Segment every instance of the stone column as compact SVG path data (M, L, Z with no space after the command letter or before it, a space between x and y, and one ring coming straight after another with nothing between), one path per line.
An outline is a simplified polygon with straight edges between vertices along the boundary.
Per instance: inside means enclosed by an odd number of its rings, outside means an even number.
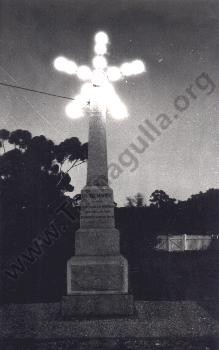
M108 176L107 153L106 128L106 106L105 101L101 100L101 87L94 87L93 90L92 99L90 103L90 107L88 112L89 124L89 134L88 138L89 142L88 156L87 177L87 186L92 186L96 185L99 186L104 185L108 185ZM101 177L103 181L100 184Z
M107 153L106 130L106 107L104 102L101 98L101 87L93 87L94 92L89 111L89 142L88 151L87 184L81 192L81 196L80 229L76 231L75 238L75 255L67 262L67 296L63 297L62 306L63 315L67 317L76 316L99 316L130 315L133 311L133 299L131 295L128 295L128 265L127 261L120 253L119 231L115 227L113 191L108 185Z

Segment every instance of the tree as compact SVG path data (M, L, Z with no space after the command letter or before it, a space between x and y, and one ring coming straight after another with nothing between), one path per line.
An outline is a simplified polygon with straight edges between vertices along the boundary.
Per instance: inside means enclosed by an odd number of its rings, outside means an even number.
M66 192L72 192L74 188L71 183L71 179L68 172L60 171L60 165L56 151L58 146L55 146L53 142L42 135L33 137L29 131L25 130L16 130L11 133L9 139L10 143L14 144L15 148L4 153L0 158L0 185L1 211L2 217L1 228L5 239L3 244L10 246L10 241L16 242L22 241L22 235L27 238L27 233L34 238L39 230L44 228L54 215L52 207L55 203L59 203L64 200ZM68 158L68 162L72 164L81 159L82 146L78 139L74 142L70 141L71 145L63 156ZM83 153L83 162L87 158ZM69 141L65 142L63 144L69 144Z
M0 234L1 260L1 270L8 269L11 259L17 257L23 251L40 235L47 229L51 230L51 222L58 224L58 228L62 233L62 227L69 226L69 230L59 238L59 244L53 247L48 255L42 256L36 264L29 264L27 274L26 272L16 286L17 290L15 301L18 296L22 296L31 298L32 292L37 296L46 294L45 290L47 289L47 296L56 294L51 291L51 283L55 282L61 287L65 285L61 283L63 277L59 277L57 282L57 271L63 269L60 276L64 276L64 270L66 263L66 259L72 254L73 238L73 233L78 224L77 220L70 225L65 216L56 214L56 209L70 198L65 192L73 192L74 188L68 171L61 170L61 162L66 161L69 167L76 163L85 162L87 155L87 144L82 145L77 138L72 138L64 141L59 145L55 145L53 142L42 135L33 137L29 131L25 130L15 130L10 134L8 131L0 133L1 140L9 140L9 143L14 146L0 156L0 205L1 227ZM4 285L11 282L6 277L3 282ZM39 279L43 279L43 283L39 283ZM43 274L46 269L47 274Z
M187 226L190 226L190 229L193 234L218 234L219 230L218 214L219 200L219 189L210 188L205 192L200 192L191 196L188 200L183 202L182 206L186 215L187 220L186 222ZM186 220L184 217L184 221Z
M62 168L65 162L66 163L71 163L71 166L67 169L67 173L68 172L74 167L80 164L81 163L85 162L88 156L88 145L87 143L83 144L82 145L78 138L74 137L71 138L67 139L62 142L54 148L55 158L59 165L60 163L60 179L59 181L61 182L63 177Z
M176 199L172 198L171 198L162 190L155 190L151 195L149 200L151 204L151 206L153 206L157 208L169 207L174 205L176 203Z
M11 133L8 140L10 141L8 142L12 144L16 147L17 145L19 149L27 149L27 147L28 147L32 137L31 133L29 131L25 130L24 130L19 129L12 132Z

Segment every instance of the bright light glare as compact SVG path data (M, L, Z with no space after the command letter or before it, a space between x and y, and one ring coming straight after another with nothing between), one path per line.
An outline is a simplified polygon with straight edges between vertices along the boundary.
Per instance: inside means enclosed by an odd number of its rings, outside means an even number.
M107 49L106 44L102 43L103 42L99 42L95 44L94 51L97 55L105 55L107 53Z
M91 97L93 87L91 83L85 83L84 85L83 83L81 90L80 95L82 98L83 99L87 101L89 101Z
M66 72L64 73L70 74L72 75L76 73L77 69L77 67L76 63L72 61L67 59L67 58L60 56L61 57L57 57L54 61L54 67L59 71Z
M97 96L100 103L104 102L112 117L117 120L121 120L128 117L128 112L126 107L117 94L114 88L111 84L106 82L105 84L98 88L100 90L96 90L91 83L86 83L82 86L80 95L76 96L74 101L69 103L66 108L66 112L67 116L73 119L77 119L84 116L83 110L86 105L88 101L92 100L93 97ZM96 96L95 92L98 94Z
M144 72L145 71L145 67L144 63L140 60L135 60L129 63L125 63L121 65L120 69L122 73L124 76L128 76L140 74Z
M145 66L144 63L140 60L134 60L131 64L133 70L133 74L140 74L144 72L145 72L146 68L145 70Z
M131 64L129 63L123 63L120 68L121 71L124 76L131 76L133 74L133 70Z
M140 74L146 71L146 67L143 61L137 59L131 62L126 62L121 65L121 67L111 66L107 66L107 61L104 55L107 53L107 44L109 43L109 39L106 33L102 31L95 34L95 40L94 51L96 55L93 59L92 63L94 68L92 69L85 65L77 67L76 63L61 56L56 58L53 64L56 69L71 75L76 74L79 79L85 82L82 86L80 93L75 99L66 106L66 115L73 119L77 119L84 116L84 109L89 101L95 101L99 103L101 108L102 105L106 106L113 118L118 120L123 119L128 117L128 112L126 107L117 94L113 86L110 82L115 82L121 79L125 76L130 76Z
M119 68L115 66L110 66L112 67L108 67L107 72L108 79L113 82L113 81L117 81L121 79L122 77L121 73Z
M77 69L77 64L76 66L75 62L68 60L66 63L65 72L68 74L72 75L76 73Z
M98 32L95 36L95 42L98 43L107 44L109 41L107 34L104 32Z
M79 98L81 99L82 103L84 103L97 98L101 105L103 103L106 105L109 112L113 118L117 120L121 120L128 117L128 112L123 102L121 101L114 88L109 82L105 81L104 85L103 83L99 88L94 87L91 83L85 83L82 87L81 92Z
M107 61L105 57L101 56L96 56L94 57L92 62L95 69L102 69L106 68L107 65Z
M68 104L65 109L67 116L72 119L78 119L84 116L83 109L84 105L82 101L80 96L76 96L75 99Z
M108 84L105 91L105 97L107 102L107 106L109 110L109 111L113 118L119 120L124 119L128 117L128 112L126 107L120 99L115 90L111 84Z
M88 66L82 65L84 66L80 66L78 69L77 74L78 78L82 80L83 81L85 81L91 79L92 74L91 70Z
M66 60L67 62L66 58L59 56L61 57L57 57L54 61L54 67L59 71L63 71L65 66Z
M120 120L124 119L128 117L128 112L126 107L118 97L112 102L114 103L109 104L108 108L109 108L110 113L114 119L119 120Z
M97 69L93 71L92 80L92 84L98 86L104 85L103 84L105 81L106 83L106 76L103 70Z

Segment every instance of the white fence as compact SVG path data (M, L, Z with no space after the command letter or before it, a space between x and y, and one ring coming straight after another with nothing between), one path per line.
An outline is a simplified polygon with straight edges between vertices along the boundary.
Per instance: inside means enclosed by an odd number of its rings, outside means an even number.
M214 236L214 237L210 235L203 236L199 235L189 235L186 234L182 235L176 235L172 236L168 235L162 235L158 236L158 242L156 246L156 250L175 251L196 250L205 250L210 246L213 239L218 239L218 236Z

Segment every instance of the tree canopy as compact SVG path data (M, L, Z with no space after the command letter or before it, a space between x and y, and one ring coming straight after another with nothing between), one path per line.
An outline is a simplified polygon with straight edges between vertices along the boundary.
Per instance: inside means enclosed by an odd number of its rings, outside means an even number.
M16 237L22 237L22 235L28 235L33 238L52 218L54 206L61 203L63 199L68 197L66 192L73 192L74 187L71 183L71 178L69 174L69 170L87 159L87 144L81 144L78 138L74 137L65 140L58 145L53 142L42 135L33 137L29 131L25 130L17 130L10 132L4 129L0 131L0 137L2 149L0 157L0 182L1 226L1 233L4 237L4 245L6 249ZM66 161L66 167L62 166ZM67 169L64 172L63 168Z
M200 235L217 234L219 233L219 223L217 217L219 202L219 189L210 188L206 191L191 195L188 199L183 201L172 198L163 190L156 190L150 195L148 204L144 195L139 193L132 197L127 197L126 207L132 209L143 207L144 209L145 224L144 225L146 230L150 225L151 229L157 234L196 234Z

